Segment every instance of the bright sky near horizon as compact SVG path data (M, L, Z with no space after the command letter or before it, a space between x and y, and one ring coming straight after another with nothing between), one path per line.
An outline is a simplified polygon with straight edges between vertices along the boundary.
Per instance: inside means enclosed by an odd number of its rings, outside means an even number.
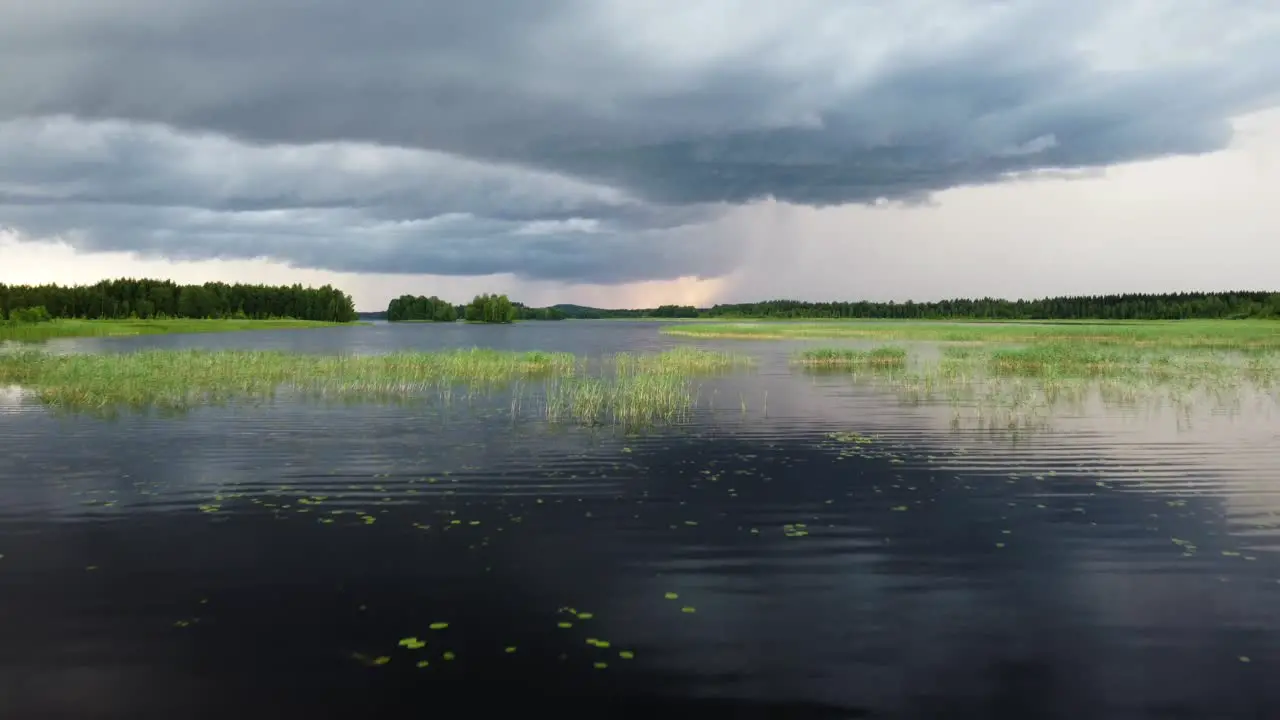
M871 300L1280 288L1280 5L1273 1L907 0L896 3L826 0L765 4L744 0L474 1L317 0L304 6L243 0L0 0L0 99L0 283L71 283L121 276L336 285L352 293L360 310L377 310L403 292L458 300L493 290L534 306L562 302L620 308L775 298Z

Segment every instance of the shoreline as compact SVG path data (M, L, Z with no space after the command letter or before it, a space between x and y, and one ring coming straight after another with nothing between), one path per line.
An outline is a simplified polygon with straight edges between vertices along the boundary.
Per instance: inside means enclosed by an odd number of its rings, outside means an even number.
M365 321L339 322L281 319L204 319L177 318L173 319L97 319L93 320L73 319L56 319L48 322L24 324L0 324L0 341L31 342L61 338L92 337L124 337L144 335L198 334L252 330L307 329L326 327L367 326L372 324Z

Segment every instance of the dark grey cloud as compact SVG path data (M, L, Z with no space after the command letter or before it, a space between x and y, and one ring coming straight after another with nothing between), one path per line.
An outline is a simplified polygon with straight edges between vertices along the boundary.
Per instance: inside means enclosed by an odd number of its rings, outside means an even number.
M946 188L999 181L1014 172L1087 170L1121 162L1218 150L1230 140L1230 117L1280 102L1280 7L1270 0L1180 2L911 0L892 4L835 0L759 3L752 0L545 0L252 2L248 0L66 0L40 3L0 0L0 68L0 109L0 221L29 235L59 234L86 248L121 248L174 257L241 257L249 252L318 268L463 274L510 272L536 277L609 281L723 273L733 267L733 240L706 228L732 205L768 197L809 206L921 199ZM351 251L353 243L373 243L387 252Z
M10 225L29 237L62 237L84 251L128 250L145 256L185 260L262 257L304 267L366 272L471 275L510 272L533 279L621 282L695 274L714 275L733 265L729 246L697 242L692 230L723 212L711 205L664 206L640 201L621 191L537 170L481 163L435 152L353 143L278 147L250 146L217 136L183 134L159 125L115 121L83 122L59 117L0 122L0 226Z

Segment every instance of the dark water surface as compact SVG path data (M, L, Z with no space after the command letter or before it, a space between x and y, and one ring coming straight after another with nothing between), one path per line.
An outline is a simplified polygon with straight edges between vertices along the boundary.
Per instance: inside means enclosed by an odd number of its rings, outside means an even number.
M562 717L1277 718L1280 708L1280 425L1272 398L1191 410L1082 408L1056 417L1047 429L1021 434L955 427L947 404L904 405L893 392L793 372L785 363L791 343L698 342L758 356L754 373L706 382L693 420L640 435L549 425L499 394L449 404L350 405L299 400L200 408L178 418L126 414L111 420L55 415L18 392L0 390L0 718L402 717L557 714ZM658 350L691 342L660 336L655 323L567 322L494 327L420 325L56 341L49 348L106 353L148 347L276 348L321 352L378 352L474 345L587 353Z

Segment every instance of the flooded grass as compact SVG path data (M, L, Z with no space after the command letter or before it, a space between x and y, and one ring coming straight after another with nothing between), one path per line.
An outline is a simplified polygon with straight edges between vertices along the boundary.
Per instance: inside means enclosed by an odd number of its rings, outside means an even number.
M844 321L763 321L730 323L682 324L662 328L661 332L668 335L704 338L771 339L808 339L831 338L956 342L1030 343L1062 341L1103 345L1154 345L1185 348L1241 349L1254 348L1280 349L1280 321L1262 320L1110 321L1059 321L1021 322L848 320Z
M613 356L614 371L619 376L642 374L705 374L725 372L754 365L754 360L748 356L731 353L704 350L695 348L682 347L654 354L618 353Z
M340 323L286 319L270 320L236 319L182 319L148 320L137 319L111 320L60 319L42 323L20 323L0 322L0 341L35 342L64 337L99 337L165 334L225 332L247 330L273 330L299 328L363 325L368 323Z
M586 424L640 425L681 420L695 405L697 389L690 378L749 366L753 360L744 356L686 348L651 354L619 354L605 359L599 375L587 375L589 364L570 353L500 351L477 348L435 352L405 352L371 356L342 356L262 351L147 351L117 354L53 354L31 351L0 353L0 383L21 387L49 406L71 410L108 411L123 407L181 410L201 403L268 398L281 391L358 400L391 400L433 394L449 402L455 388L487 389L515 382L512 407L515 414L529 388L523 381L545 380L545 417L553 421L570 420Z
M43 401L54 406L92 408L125 405L137 406L182 407L205 400L269 396L281 388L335 395L399 395L457 385L486 385L522 378L576 373L577 361L570 353L514 352L474 349L453 351L401 353L372 356L340 356L262 351L145 351L133 353L56 355L36 352L0 353L0 382L31 389Z
M1173 383L1191 383L1237 379L1263 382L1273 377L1280 366L1280 353L1248 353L1226 350L1199 350L1182 348L1139 346L1126 347L1057 342L1020 347L948 348L944 350L940 369L948 374L981 372L998 377L1081 378L1105 378L1136 382L1167 381Z
M635 372L610 378L586 377L561 379L548 384L546 394L546 418L553 422L569 419L584 425L611 424L632 427L677 422L686 418L695 407L697 389L689 379L670 372Z
M1171 405L1183 412L1209 401L1216 407L1231 407L1243 397L1271 393L1280 377L1280 354L1142 346L1103 346L1059 342L1020 347L978 346L944 348L940 360L924 361L911 357L894 366L869 364L852 366L850 378L896 392L904 404L947 402L952 406L955 420L968 420L990 429L1046 427L1053 413L1069 408L1081 412L1093 401L1108 406Z
M806 366L828 368L876 366L881 367L905 367L908 355L906 349L894 346L888 346L867 350L857 350L834 348L821 348L802 351L792 358L791 363Z

